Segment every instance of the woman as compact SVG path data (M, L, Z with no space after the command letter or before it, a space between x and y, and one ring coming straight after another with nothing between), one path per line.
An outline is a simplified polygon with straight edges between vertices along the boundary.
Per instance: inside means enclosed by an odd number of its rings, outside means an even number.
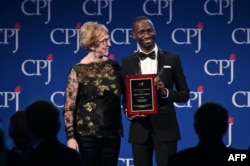
M121 114L121 97L122 83L120 73L120 65L115 61L108 59L109 47L111 46L108 29L102 24L95 22L87 22L80 28L80 45L87 51L87 55L78 63L71 68L68 76L68 80L66 88L66 97L64 115L66 135L67 135L67 145L81 153L84 161L84 166L117 166L120 149L121 137L123 133Z

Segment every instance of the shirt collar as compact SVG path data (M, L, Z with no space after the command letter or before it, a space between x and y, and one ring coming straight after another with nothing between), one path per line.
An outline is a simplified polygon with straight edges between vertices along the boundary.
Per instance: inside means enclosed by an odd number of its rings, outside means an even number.
M155 46L151 52L155 51L155 54L157 58L158 48L157 44L156 43ZM140 47L139 48L139 52L143 52L143 53L148 54L146 53L143 51L142 51Z

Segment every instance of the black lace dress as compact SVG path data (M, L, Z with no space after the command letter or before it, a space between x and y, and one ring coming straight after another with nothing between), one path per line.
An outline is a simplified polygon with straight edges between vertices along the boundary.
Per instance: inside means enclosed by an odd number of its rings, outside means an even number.
M105 61L97 62L86 64L78 64L74 65L70 71L68 76L68 80L66 88L66 97L64 115L65 128L67 139L80 137L83 136L92 136L96 137L109 136L120 136L123 134L121 112L121 88L120 65L116 61L110 60Z

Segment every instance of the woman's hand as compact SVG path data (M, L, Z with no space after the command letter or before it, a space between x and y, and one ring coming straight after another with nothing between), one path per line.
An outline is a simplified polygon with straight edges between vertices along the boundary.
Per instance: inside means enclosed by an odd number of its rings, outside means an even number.
M73 138L69 139L67 142L67 146L79 152L79 149L77 141Z

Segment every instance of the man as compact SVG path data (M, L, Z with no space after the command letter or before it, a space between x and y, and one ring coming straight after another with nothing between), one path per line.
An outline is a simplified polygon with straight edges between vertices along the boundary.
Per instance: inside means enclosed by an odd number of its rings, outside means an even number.
M5 139L4 134L1 123L0 122L0 165L4 165L6 155L5 157L6 154L5 151L6 148L5 145ZM1 122L1 118L0 121Z
M8 133L14 144L14 145L11 150L11 151L20 153L26 156L29 156L30 153L33 149L33 147L26 124L26 112L22 110L17 110L11 115L8 128Z
M155 151L156 162L158 166L166 166L168 162L168 156L177 152L177 141L181 138L174 105L174 102L185 102L189 100L189 88L184 74L179 56L173 53L166 51L160 49L155 42L155 29L152 22L148 17L140 16L134 20L132 30L132 37L137 41L139 49L138 51L126 57L122 61L122 73L124 80L126 75L145 74L157 74L154 80L158 93L158 102L159 110L158 114L145 116L143 115L136 115L128 118L130 119L129 141L132 145L132 152L135 166L153 166L153 154ZM149 54L154 51L154 56L150 58L141 56L142 53ZM127 105L126 96L124 92L124 97L123 106L125 111L127 111L126 103Z
M195 112L194 119L194 128L198 136L199 140L196 146L187 148L178 152L169 158L169 166L191 166L195 165L204 166L210 166L214 165L219 166L244 166L249 165L249 158L247 150L243 149L238 149L231 147L226 147L223 141L223 137L225 134L228 127L228 112L226 108L219 103L211 102L207 102L199 107ZM242 154L245 158L241 161L239 158L237 162L234 158L237 154Z
M27 127L30 132L33 139L34 149L32 153L31 151L30 157L32 165L41 166L49 165L68 166L83 166L81 155L75 150L68 147L64 144L59 141L57 137L60 127L60 115L59 111L50 101L42 100L36 100L27 107L25 111L26 113Z

